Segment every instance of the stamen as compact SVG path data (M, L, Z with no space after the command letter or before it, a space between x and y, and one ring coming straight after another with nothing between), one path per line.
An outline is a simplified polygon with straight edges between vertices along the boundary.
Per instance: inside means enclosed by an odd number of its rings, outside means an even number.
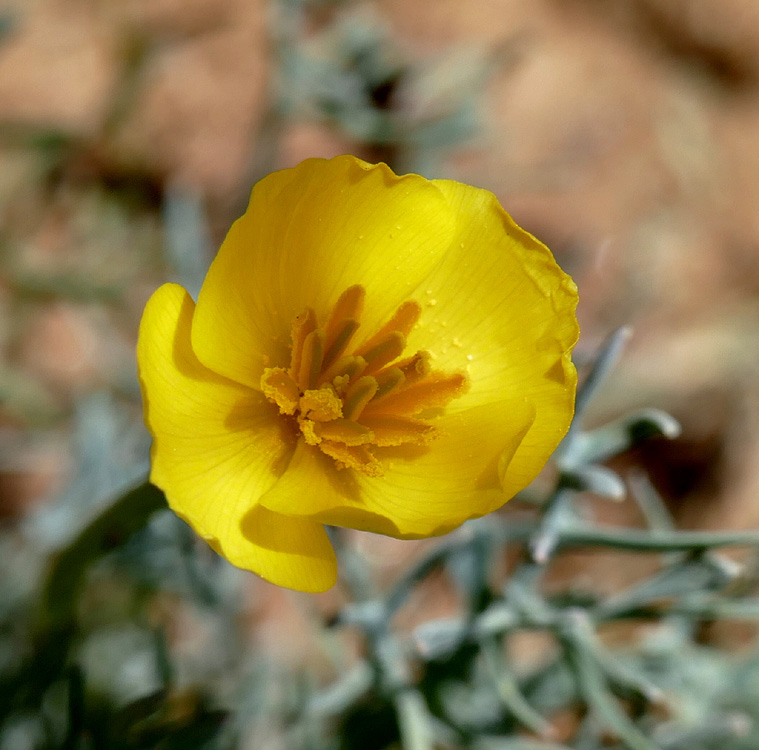
M374 434L371 429L352 420L348 419L337 419L321 424L315 425L316 434L321 438L325 440L329 440L351 446L366 444L374 442Z
M406 379L402 370L396 366L380 371L375 377L378 383L378 389L372 400L376 401L401 387L404 383Z
M413 356L401 361L397 362L395 366L399 368L403 372L406 379L406 384L410 384L418 381L430 374L431 370L430 360L431 358L429 352L425 351L418 351Z
M346 419L353 420L357 419L365 407L376 393L378 389L378 384L376 379L370 376L365 376L360 378L350 386L344 397L343 415Z
M404 350L406 343L405 335L397 331L389 333L381 339L368 351L361 351L360 354L367 362L367 367L366 372L370 374L378 371L386 365L396 359Z
M352 319L347 319L342 322L341 328L337 329L334 339L330 341L330 334L327 332L326 345L326 351L323 361L323 367L327 367L343 354L360 325L358 320Z
M324 383L334 383L335 378L342 376L347 376L349 380L355 378L363 372L367 365L366 361L362 357L350 356L341 357L341 358L326 370L322 374L319 381L320 385Z
M302 434L307 444L314 446L318 446L321 442L321 438L316 434L316 428L318 423L308 419L299 418L298 423Z
M335 304L325 328L328 343L334 340L337 331L345 320L354 320L359 321L363 311L365 296L365 288L360 285L355 285L346 289Z
M279 407L281 413L291 415L297 410L300 396L299 388L284 368L266 368L261 378L261 387L265 396Z
M330 389L326 388L308 390L300 397L299 407L301 415L306 418L317 421L324 422L340 418L343 416L343 401Z
M290 377L297 381L299 372L304 343L307 336L317 328L317 320L315 312L312 308L307 308L305 312L296 317L294 321L291 333L292 343L291 363L289 371Z
M402 334L406 338L418 321L422 309L420 304L413 300L408 300L400 305L390 320L373 336L365 342L362 345L355 353L362 356L367 351L374 348L379 342L384 340L389 334L397 332Z
M465 375L458 373L449 376L442 373L433 373L428 378L389 395L380 401L369 404L367 408L367 412L388 414L389 413L409 415L417 414L425 409L445 406L454 398L461 395L468 386L468 381Z
M324 441L319 445L322 451L336 460L339 468L353 468L359 470L365 474L376 477L382 476L383 472L381 464L365 445L355 446L347 446L341 443L328 441Z
M350 384L350 376L346 375L341 375L335 377L332 382L332 386L335 392L339 397L343 397Z
M323 359L325 331L317 328L306 336L303 344L298 373L297 381L301 391L313 388L317 385Z
M408 417L385 415L362 416L362 424L372 432L374 436L373 443L378 446L396 446L409 443L423 445L428 443L439 434L435 427L425 421Z
M370 476L382 476L383 469L374 449L409 445L423 446L440 434L428 420L413 417L427 409L443 407L466 390L469 382L463 373L448 374L431 371L429 352L419 351L401 360L406 341L421 313L421 306L415 301L403 302L385 325L353 352L346 354L358 328L364 305L365 288L355 285L347 289L336 302L325 326L320 327L314 310L309 308L294 320L291 333L293 345L289 367L266 368L261 378L261 388L266 398L276 404L283 415L291 415L305 442L333 458L338 469L351 468Z

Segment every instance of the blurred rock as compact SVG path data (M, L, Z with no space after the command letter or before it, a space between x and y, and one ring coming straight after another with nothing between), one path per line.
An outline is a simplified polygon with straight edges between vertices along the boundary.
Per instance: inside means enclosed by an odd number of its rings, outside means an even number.
M143 164L212 195L227 194L240 188L240 182L248 170L255 141L256 127L266 108L269 67L264 2L257 2L246 6L246 11L218 28L159 49L148 59L134 109L119 126L115 145L122 159Z
M551 0L479 0L475 12L471 4L455 0L423 0L412 4L401 0L378 0L377 5L393 26L394 36L418 56L423 56L452 44L477 43L489 46L498 45L526 27L530 30L539 28L550 22L557 14L557 10Z
M294 166L304 159L313 157L328 158L342 154L357 152L357 145L345 137L337 133L329 126L317 123L304 123L289 124L281 133L279 148L278 167L282 168Z
M700 67L730 85L755 84L759 79L759 6L752 0L725 0L718 4L705 0L644 0L638 4L639 24L644 35L650 40L657 40L664 51L677 58Z
M416 122L444 111L476 77L463 75L466 64L489 80L478 108L486 129L443 161L444 175L493 190L519 223L545 241L581 287L581 361L614 326L633 322L637 333L590 418L600 421L641 405L670 410L685 425L682 439L670 447L654 446L646 460L688 525L756 524L756 469L759 435L754 427L759 377L756 341L759 276L759 7L754 0L642 0L632 3L591 0L482 0L475 5L457 0L378 0L367 3L388 26L399 55L425 73L405 84L393 105ZM119 281L124 290L123 327L134 340L142 302L165 278L156 217L166 179L190 186L208 201L211 226L220 240L230 207L246 201L253 178L312 156L366 151L322 121L308 122L285 115L268 118L279 61L273 43L284 30L268 20L265 0L120 0L115 4L78 0L13 0L17 29L0 45L0 123L58 130L80 136L88 159L65 154L47 168L44 155L18 162L4 154L0 194L13 207L1 216L14 258L23 255L26 267ZM26 320L16 320L8 252L0 269L3 313L0 338L19 372L69 395L115 376L100 320L103 308L45 299ZM261 644L300 642L294 659L306 658L313 644L305 640L306 618L285 595L256 591L262 606L250 617L273 622L261 631ZM364 539L356 542L385 582L393 580L424 545ZM158 197L132 212L113 212L111 201L85 198L71 185L94 184L127 203L114 174L123 182L145 174ZM422 589L401 616L405 623L458 606L441 576ZM304 38L344 12L337 2L304 24ZM609 521L638 522L628 507L603 506ZM612 587L641 572L631 569L605 582ZM24 185L35 181L34 200L27 200ZM122 116L105 127L116 103ZM595 564L579 558L571 572ZM291 629L280 632L277 624L284 618Z
M111 10L119 22L128 26L133 33L139 33L144 35L174 37L185 35L201 34L234 23L247 4L238 0L227 0L223 3L213 0L152 0L148 3L143 0L119 0Z
M22 517L33 509L42 499L50 497L63 488L71 470L71 457L63 446L60 439L43 439L32 442L24 441L9 430L0 429L0 522Z
M96 384L98 374L105 363L102 357L101 340L90 316L86 311L64 303L59 303L39 310L30 320L22 338L20 361L32 372L54 386L65 391L90 387Z
M118 44L114 28L95 3L46 0L17 10L10 35L0 43L0 123L20 124L81 135L93 135L104 123L120 68Z

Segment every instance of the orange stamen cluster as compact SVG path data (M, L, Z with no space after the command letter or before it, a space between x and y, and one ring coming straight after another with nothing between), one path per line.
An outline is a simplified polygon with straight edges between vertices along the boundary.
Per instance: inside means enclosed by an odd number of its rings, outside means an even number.
M467 378L462 372L449 375L431 370L429 353L424 350L402 359L407 338L420 316L421 306L413 300L405 301L381 329L351 350L351 346L359 327L364 305L365 288L355 285L347 289L336 302L324 327L320 325L311 307L295 319L292 329L292 354L289 368L276 367L265 369L261 379L263 394L278 406L282 414L293 416L306 442L319 448L335 460L338 468L355 468L373 477L383 474L376 448L408 444L425 445L439 433L429 422L430 410L443 407L466 390Z

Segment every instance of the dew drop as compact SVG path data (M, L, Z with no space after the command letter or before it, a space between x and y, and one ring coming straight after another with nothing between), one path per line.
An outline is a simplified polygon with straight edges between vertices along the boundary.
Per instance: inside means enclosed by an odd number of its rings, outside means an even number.
M431 306L431 307L436 305L437 304L437 300L433 298L428 301L428 305Z
M473 359L473 355L470 354L466 356L466 358L468 361L472 361Z
M456 338L455 337L452 341L453 346L458 347L456 348L461 348L462 345L460 339Z

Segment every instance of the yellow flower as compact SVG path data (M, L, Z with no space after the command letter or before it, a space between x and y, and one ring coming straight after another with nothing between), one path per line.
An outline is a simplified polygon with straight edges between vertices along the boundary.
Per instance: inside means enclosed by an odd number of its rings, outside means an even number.
M232 227L208 273L196 304L182 287L168 283L157 290L147 304L140 327L138 359L147 425L153 437L151 480L165 492L171 508L232 563L280 585L306 591L326 591L336 580L336 560L323 523L405 538L436 536L496 509L535 478L567 430L573 411L576 376L569 354L577 338L576 287L541 243L515 225L491 193L451 181L394 175L388 167L344 156L329 160L312 160L266 177L254 187L247 212Z

